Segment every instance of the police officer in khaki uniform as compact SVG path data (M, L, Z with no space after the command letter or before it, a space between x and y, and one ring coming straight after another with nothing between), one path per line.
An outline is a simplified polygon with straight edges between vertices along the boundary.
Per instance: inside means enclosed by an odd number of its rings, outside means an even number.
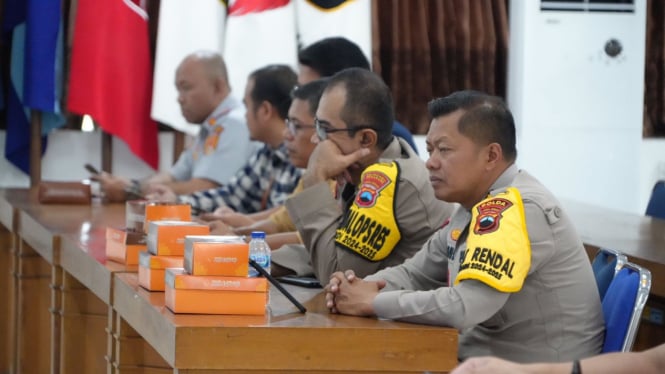
M393 108L389 89L379 77L366 69L349 68L331 77L319 103L315 119L316 134L311 140L318 143L310 157L307 169L303 176L304 191L286 201L287 209L301 236L304 246L287 246L272 252L273 272L280 274L289 271L300 274L313 273L321 282L326 282L334 271L352 268L357 274L368 275L388 266L395 266L410 258L449 217L454 207L450 204L437 200L429 183L427 171L424 164L406 142L392 136ZM336 198L330 194L329 179L336 179L338 184Z
M574 226L551 193L534 178L516 167L515 130L512 115L500 99L476 92L466 91L435 100L429 106L432 122L427 137L429 177L437 198L461 203L448 224L441 230L411 259L400 266L378 272L364 279L356 278L352 271L335 273L326 288L327 306L334 312L356 315L369 315L417 323L451 326L460 329L459 354L461 359L482 355L491 355L520 362L573 360L599 353L603 344L604 327L599 296L588 258Z

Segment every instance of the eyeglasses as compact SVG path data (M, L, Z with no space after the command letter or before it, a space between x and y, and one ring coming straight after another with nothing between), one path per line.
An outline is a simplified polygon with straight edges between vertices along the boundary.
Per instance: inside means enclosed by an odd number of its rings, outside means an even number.
M306 128L315 128L315 125L311 125L301 124L296 119L287 117L285 120L285 122L289 131L292 135L296 135L296 132L301 129Z
M332 128L327 126L321 121L317 118L314 123L316 129L316 133L319 139L323 140L327 139L329 133L345 131L349 132L351 135L360 130L365 129L375 129L371 126L364 125L344 128Z

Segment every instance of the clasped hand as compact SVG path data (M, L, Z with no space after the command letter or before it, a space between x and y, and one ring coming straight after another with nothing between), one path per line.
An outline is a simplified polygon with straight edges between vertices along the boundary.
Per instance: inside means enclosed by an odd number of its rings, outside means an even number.
M374 299L381 289L385 288L386 282L382 280L378 281L366 281L357 277L351 269L344 272L336 272L332 274L329 282L325 288L325 293L326 305L330 312L349 315L364 316L375 316L372 304Z

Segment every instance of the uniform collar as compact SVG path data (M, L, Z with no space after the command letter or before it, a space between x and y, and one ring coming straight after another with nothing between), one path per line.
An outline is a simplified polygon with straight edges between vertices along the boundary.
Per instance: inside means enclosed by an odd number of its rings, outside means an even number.
M502 173L492 185L489 190L489 194L493 194L494 190L503 189L510 186L515 178L519 172L518 166L514 162Z
M204 129L208 132L221 123L223 117L225 117L228 113L237 108L241 105L240 101L231 95L227 95L227 96L213 111L206 119L202 124L203 129Z
M391 162L397 159L410 157L407 147L402 144L403 140L397 137L393 137L391 142L382 153L380 156L379 162Z

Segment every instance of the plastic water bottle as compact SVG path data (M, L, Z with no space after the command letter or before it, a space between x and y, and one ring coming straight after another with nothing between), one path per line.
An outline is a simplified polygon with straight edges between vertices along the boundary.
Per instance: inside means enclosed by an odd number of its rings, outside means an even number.
M261 231L256 231L251 233L251 239L249 243L249 257L262 267L266 272L270 273L271 257L271 250L265 240L265 232ZM256 277L261 276L259 272L250 265L248 275L250 277Z

